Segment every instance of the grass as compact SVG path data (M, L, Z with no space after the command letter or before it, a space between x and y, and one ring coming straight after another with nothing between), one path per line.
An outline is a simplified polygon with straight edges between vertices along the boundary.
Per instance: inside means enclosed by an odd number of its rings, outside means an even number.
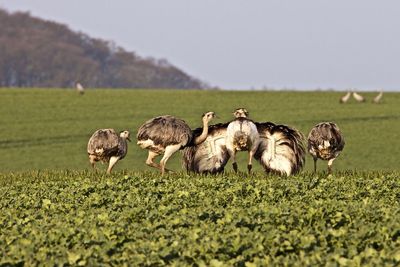
M139 171L150 170L144 163L147 154L135 144L136 131L143 122L157 115L170 114L185 119L192 128L200 127L201 123L200 115L206 111L215 111L220 117L214 123L232 120L232 111L238 107L246 107L249 111L252 119L258 121L269 121L290 125L297 128L306 135L315 124L322 121L336 121L343 132L347 144L341 156L334 163L334 170L400 170L398 160L400 145L398 134L400 130L400 93L385 93L383 104L361 103L339 104L338 100L342 93L336 92L267 92L245 91L189 91L167 90L87 90L84 96L79 96L75 91L63 89L0 89L0 172L52 169L58 170L67 169L82 170L90 168L85 150L90 135L97 129L102 128L129 129L134 140L129 145L129 151L127 157L116 165L115 170L130 170ZM181 170L180 157L179 152L167 163L172 169ZM245 170L245 153L239 153L239 168ZM312 169L312 159L307 155L305 172ZM326 162L319 162L319 170L326 169ZM365 93L366 97L371 100L375 93ZM261 167L256 167L256 171L261 171ZM232 168L229 163L228 170Z

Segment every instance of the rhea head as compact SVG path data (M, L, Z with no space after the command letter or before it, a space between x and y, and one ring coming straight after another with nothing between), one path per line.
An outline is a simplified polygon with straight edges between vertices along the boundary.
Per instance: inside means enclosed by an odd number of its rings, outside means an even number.
M247 118L249 114L249 112L244 108L239 108L235 110L233 114L236 117L234 118L244 117L242 118Z

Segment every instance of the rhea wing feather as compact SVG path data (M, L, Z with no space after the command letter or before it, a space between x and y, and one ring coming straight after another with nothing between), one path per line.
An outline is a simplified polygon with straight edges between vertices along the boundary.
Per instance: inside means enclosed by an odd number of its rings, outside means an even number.
M99 156L105 156L114 152L118 150L119 140L119 136L114 129L101 129L99 130L98 130L93 134L89 140L88 144L87 149L88 154L99 154Z
M185 121L175 117L168 115L164 115L166 116L161 116L151 119L146 122L140 127L138 131L137 138L139 141L151 139L154 143L154 145L161 145L165 147L169 145L182 144L184 147L192 138L192 132L190 128Z

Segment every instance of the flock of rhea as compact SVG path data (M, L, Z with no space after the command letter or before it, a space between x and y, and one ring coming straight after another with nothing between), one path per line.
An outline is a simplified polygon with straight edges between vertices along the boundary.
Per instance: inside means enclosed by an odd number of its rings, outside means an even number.
M138 129L137 138L137 144L142 148L148 150L148 156L145 162L149 166L159 169L162 175L169 171L166 167L168 159L179 150L183 150L183 167L189 172L214 174L222 172L231 158L234 171L238 172L238 166L236 160L237 151L248 151L248 160L247 171L251 174L253 158L262 165L266 173L274 173L287 176L298 173L305 165L305 139L302 133L295 128L285 125L278 125L271 122L256 122L250 119L248 111L244 108L238 108L233 112L234 118L231 122L209 125L210 121L216 116L214 112L208 112L202 115L202 127L192 130L184 120L168 115L156 117L147 121ZM96 160L108 163L107 173L110 173L115 164L126 156L128 149L127 141L130 141L130 132L125 130L119 133L112 129L99 129L89 139L87 150L91 164L94 169ZM308 136L308 150L314 160L314 172L316 172L316 165L317 159L328 160L328 172L332 173L332 163L337 158L344 147L344 139L337 125L332 122L322 122L313 127ZM154 162L155 157L163 155L159 163Z
M349 91L343 96L339 99L339 102L342 103L347 103L352 95L357 102L366 102L366 98L360 94L354 91L352 92ZM383 95L383 91L380 91L372 100L372 102L377 104L381 102L382 100Z

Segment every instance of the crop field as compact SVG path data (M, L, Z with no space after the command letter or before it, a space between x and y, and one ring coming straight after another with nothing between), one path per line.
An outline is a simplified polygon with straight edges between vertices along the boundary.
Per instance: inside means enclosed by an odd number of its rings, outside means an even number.
M312 266L395 266L400 264L400 140L400 93L385 93L382 104L372 104L370 100L376 93L366 93L367 103L338 104L341 92L297 92L133 90L88 90L82 97L72 90L60 89L0 89L0 266L125 266L266 266L270 265L287 266L299 265ZM241 153L239 159L240 174L233 173L229 162L224 174L213 176L188 174L182 170L179 152L168 163L168 167L178 172L161 177L157 171L145 166L146 151L140 150L135 141L136 131L143 122L157 115L169 114L184 118L193 129L201 125L201 114L207 111L215 111L219 117L214 123L232 120L232 111L238 107L247 107L253 120L286 124L299 129L305 136L316 123L323 121L335 121L343 132L346 142L344 150L333 165L334 175L326 176L327 162L318 161L318 174L312 174L312 158L307 156L305 169L298 175L287 177L264 174L258 163L254 163L255 171L251 176L246 174L246 153ZM132 138L126 158L118 162L111 175L105 175L105 167L98 163L98 171L91 171L86 151L87 142L92 133L99 128L127 129L131 131Z
M298 265L313 266L394 266L400 264L400 194L399 173L389 172L340 172L331 177L303 174L286 178L256 174L250 177L230 173L216 176L188 176L183 173L173 174L162 177L150 172L116 173L108 175L84 171L34 171L25 173L0 175L0 266L14 265L83 266L165 266L286 266Z

